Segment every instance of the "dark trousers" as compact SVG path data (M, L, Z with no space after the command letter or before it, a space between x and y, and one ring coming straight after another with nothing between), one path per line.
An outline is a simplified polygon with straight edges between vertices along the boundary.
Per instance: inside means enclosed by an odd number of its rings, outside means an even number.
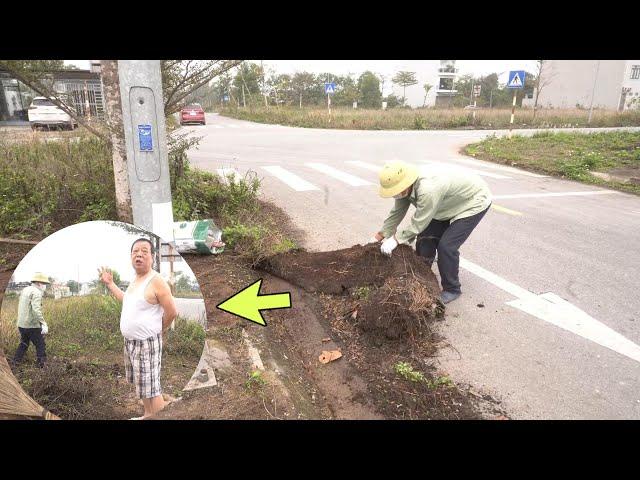
M432 220L424 231L419 234L416 241L416 253L425 259L430 268L437 253L438 261L437 260L443 290L456 293L461 293L459 278L459 248L466 240L490 207L483 211L470 217L464 218L453 222L447 221Z
M45 341L40 328L26 328L18 327L21 335L21 340L14 357L14 363L17 364L21 363L26 352L29 346L29 342L33 343L36 349L37 360L38 366L43 366L46 361Z

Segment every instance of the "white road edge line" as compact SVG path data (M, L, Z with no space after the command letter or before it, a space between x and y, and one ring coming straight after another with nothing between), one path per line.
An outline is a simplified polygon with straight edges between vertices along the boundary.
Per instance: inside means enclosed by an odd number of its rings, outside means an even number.
M597 191L586 191L566 192L544 193L517 194L499 195L493 195L493 199L506 199L529 198L559 197L568 196L602 195L607 194L616 194L620 192L608 190L599 190Z
M505 303L540 319L573 333L634 360L640 362L640 346L613 330L562 298L550 292L539 295L532 293L461 257L459 266L476 275L517 298L517 299Z

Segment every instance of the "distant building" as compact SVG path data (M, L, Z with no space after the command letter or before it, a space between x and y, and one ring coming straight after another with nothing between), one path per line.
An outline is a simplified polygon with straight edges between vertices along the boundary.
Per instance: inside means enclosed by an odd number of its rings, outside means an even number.
M71 104L79 115L104 118L104 109L103 92L100 74L99 61L91 61L91 70L81 70L77 69L59 70L48 72L57 93L67 95ZM25 124L28 120L28 109L34 97L41 96L14 78L9 72L0 70L0 124Z
M405 89L399 85L393 84L393 95L401 99L404 91L406 96L406 105L416 108L420 107L449 106L457 92L455 88L455 82L458 75L458 70L455 60L440 60L438 64L432 61L424 61L424 69L415 72L416 79L418 83ZM429 91L425 96L424 84L432 85ZM411 71L411 69L400 66L397 71L405 70Z
M551 108L589 108L593 101L593 108L601 108L621 111L631 108L638 108L640 104L640 60L546 60L541 76L541 83L548 82L540 90L538 101L538 107ZM523 106L533 106L535 100L536 90L532 97L523 100Z
M72 295L70 288L67 285L55 282L51 285L51 289L53 293L53 295L56 300L64 297L68 297Z
M78 294L78 295L82 296L90 294L92 290L90 283L86 282L80 284L80 288Z
M6 291L8 293L19 293L25 288L30 285L31 285L31 282L27 281L28 282L16 282L10 281L7 286Z
M455 82L458 72L455 64L456 60L440 60L440 67L438 70L438 81L435 94L433 106L449 106L453 100L453 97L457 94L457 90L455 88Z

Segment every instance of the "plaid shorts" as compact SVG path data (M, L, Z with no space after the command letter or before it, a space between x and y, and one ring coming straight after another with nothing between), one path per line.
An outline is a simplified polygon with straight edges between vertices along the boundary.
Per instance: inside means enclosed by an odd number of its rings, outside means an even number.
M162 394L160 382L160 377L162 353L162 335L160 334L142 340L130 340L125 338L124 351L125 374L127 382L134 384L138 398L151 398Z

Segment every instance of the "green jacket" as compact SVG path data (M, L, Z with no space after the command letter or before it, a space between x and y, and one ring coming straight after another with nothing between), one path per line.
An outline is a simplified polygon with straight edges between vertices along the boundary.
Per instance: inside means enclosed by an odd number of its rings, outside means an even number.
M381 231L386 239L396 233L396 238L399 243L409 243L428 226L432 219L454 221L474 215L490 207L492 196L488 186L478 175L459 169L439 165L425 167L420 173L409 196L402 199L395 199L395 203L383 225ZM405 216L410 205L414 205L416 209L410 224L400 232L395 231Z
M18 313L18 319L17 323L18 327L27 328L40 328L44 319L42 311L42 301L43 293L40 289L33 285L23 288L19 298Z

